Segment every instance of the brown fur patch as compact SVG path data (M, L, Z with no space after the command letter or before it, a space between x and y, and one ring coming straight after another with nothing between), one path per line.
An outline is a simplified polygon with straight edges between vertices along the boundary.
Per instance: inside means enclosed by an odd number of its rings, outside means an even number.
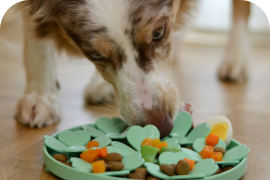
M148 23L146 24L142 23L137 25L135 32L137 32L134 36L134 45L135 49L137 49L139 55L138 56L136 60L140 68L141 67L145 72L149 72L154 69L153 68L153 62L151 61L158 59L165 59L161 56L167 57L170 52L171 49L167 42L170 32L170 25L168 17L164 16L160 17L152 17L152 23ZM163 37L159 40L152 40L153 32L163 26L164 26L165 30ZM161 52L165 52L168 54L160 54L156 53L156 48L166 48L167 50ZM150 21L145 21L148 22Z

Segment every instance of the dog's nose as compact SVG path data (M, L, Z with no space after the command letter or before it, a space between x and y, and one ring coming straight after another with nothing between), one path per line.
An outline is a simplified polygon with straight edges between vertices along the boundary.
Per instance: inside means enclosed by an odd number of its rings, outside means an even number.
M162 116L149 119L148 120L147 122L146 120L146 124L141 125L144 126L150 124L156 126L160 132L160 138L163 138L170 134L171 130L172 132L173 127L173 123L172 118L168 115L166 116Z
M166 117L160 125L157 125L158 130L159 128L160 133L160 137L163 138L170 134L173 128L173 122L170 116L169 115L167 116Z

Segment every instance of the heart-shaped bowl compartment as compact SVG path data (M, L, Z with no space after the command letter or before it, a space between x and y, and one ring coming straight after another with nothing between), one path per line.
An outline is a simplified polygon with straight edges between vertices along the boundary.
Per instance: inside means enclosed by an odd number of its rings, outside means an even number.
M46 169L62 179L71 180L77 179L84 180L94 179L97 180L122 180L127 178L116 178L118 177L100 175L82 171L72 167L67 166L59 162L53 158L54 153L55 154L62 153L48 147L44 145L43 148L44 159L44 163L46 167ZM245 173L247 169L247 157L244 157L234 168L226 172L216 175L208 177L206 177L202 180L237 180L241 178ZM235 140L232 140L230 144L228 145L227 150L229 150L233 148L241 145L240 143ZM65 153L63 154L67 155L68 159L75 157L75 158L80 156L80 152L71 152L69 153ZM73 128L67 129L71 131L83 130L82 126L78 126ZM57 139L60 132L50 136ZM87 126L95 127L95 124L88 124ZM121 145L114 145L117 147L121 147ZM195 180L200 180L198 179L192 179Z

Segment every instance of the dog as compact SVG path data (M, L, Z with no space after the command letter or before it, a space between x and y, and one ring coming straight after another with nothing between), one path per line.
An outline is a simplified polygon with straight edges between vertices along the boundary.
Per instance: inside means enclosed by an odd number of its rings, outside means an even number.
M179 102L180 96L172 75L172 65L177 59L174 39L178 32L184 31L190 22L193 13L199 5L199 0L61 0L27 0L20 5L24 24L24 61L27 74L27 84L23 97L18 101L16 118L20 123L39 128L53 124L61 119L61 111L59 105L59 84L57 77L55 52L65 51L68 55L82 58L92 61L96 68L95 76L85 89L85 101L94 104L100 101L110 103L117 99L120 112L127 124L144 126L148 124L153 124L159 129L162 138L170 133L173 127L173 120L179 109L190 110L190 106ZM246 78L247 72L248 47L247 36L247 23L249 14L250 4L241 0L234 0L233 21L232 31L229 36L229 42L226 55L220 67L219 74L220 79L239 81Z

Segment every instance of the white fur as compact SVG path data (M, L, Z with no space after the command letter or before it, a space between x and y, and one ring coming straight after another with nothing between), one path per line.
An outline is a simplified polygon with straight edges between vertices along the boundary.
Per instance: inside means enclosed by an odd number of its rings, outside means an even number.
M236 20L236 21L233 25L232 30L229 36L229 41L226 52L224 60L223 60L219 70L219 74L220 78L225 79L229 79L235 81L242 81L246 79L248 75L248 64L250 57L249 48L248 31L247 33L246 23L244 18L240 18Z
M28 41L25 41L24 54L25 67L27 71L27 82L25 90L23 97L19 101L17 107L16 119L20 122L24 124L30 125L32 127L36 126L41 127L45 125L50 125L56 122L60 119L61 115L61 110L59 104L59 91L56 85L57 80L55 48L52 40L44 40L40 41L36 39L33 33L30 29L31 27L27 18L25 18L24 21L25 39Z
M93 76L90 81L85 88L84 92L84 96L85 102L89 104L106 103L114 103L115 101L115 95L114 91L113 86L106 81L104 79L101 75L96 69L95 72Z
M127 42L127 41L126 37L124 33L126 28L130 27L130 22L128 21L127 16L129 8L129 4L128 1L124 0L101 0L103 1L97 0L91 0L90 3L90 15L94 21L92 25L97 27L101 26L105 26L109 32L109 37L114 41L123 46L125 46Z

